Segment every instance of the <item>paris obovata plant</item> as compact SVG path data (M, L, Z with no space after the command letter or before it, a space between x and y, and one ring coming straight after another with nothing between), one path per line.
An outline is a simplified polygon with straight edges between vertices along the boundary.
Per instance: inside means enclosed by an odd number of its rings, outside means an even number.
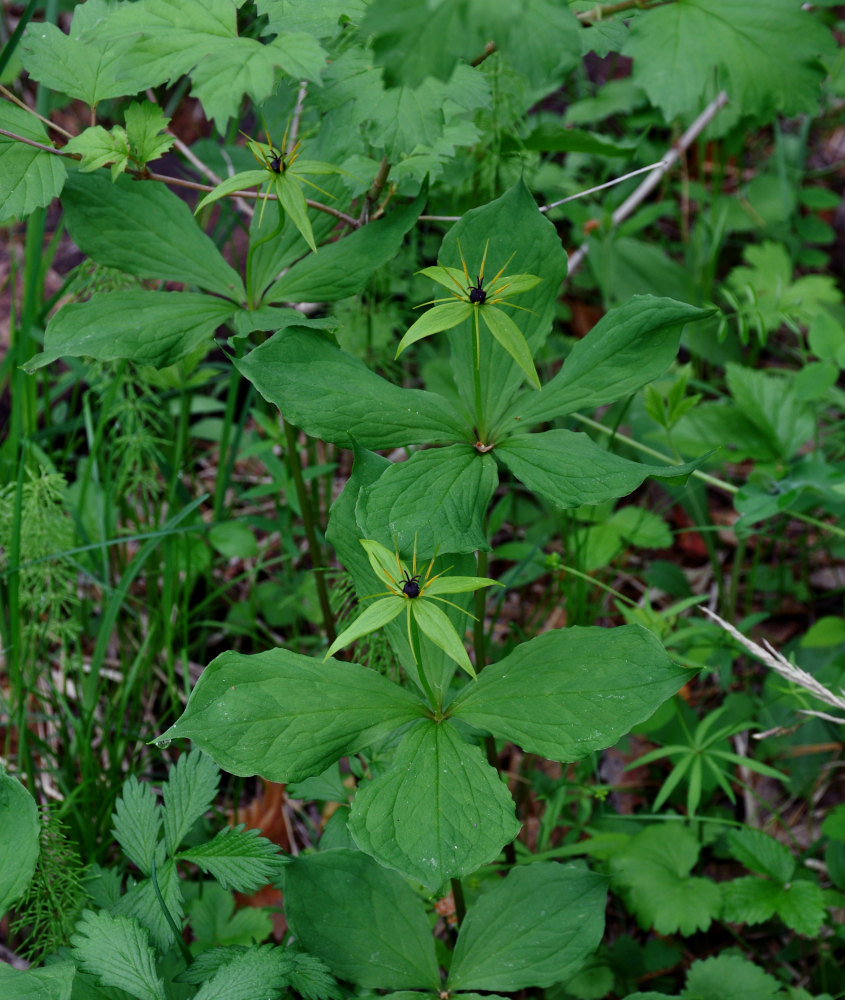
M408 640L416 663L421 665L419 630L473 678L476 674L460 636L447 616L434 602L446 604L474 618L470 613L442 596L446 594L468 593L489 586L502 586L497 581L483 577L467 576L447 576L447 570L432 574L436 556L431 559L424 573L417 573L417 554L415 545L410 570L399 556L398 551L392 552L375 540L361 539L372 569L389 590L369 596L383 598L371 605L336 639L327 652L326 658L358 639L386 625L405 611Z

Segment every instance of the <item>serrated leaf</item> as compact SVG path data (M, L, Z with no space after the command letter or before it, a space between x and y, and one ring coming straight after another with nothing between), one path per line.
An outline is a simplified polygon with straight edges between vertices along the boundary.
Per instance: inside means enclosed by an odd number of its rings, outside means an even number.
M103 911L96 913L86 909L71 938L74 956L84 971L91 973L104 985L123 989L139 1000L166 1000L165 985L156 972L155 955L146 932L136 920L122 916L115 916Z
M170 768L167 781L162 786L165 840L168 855L172 856L195 822L210 808L216 796L220 778L219 770L212 760L197 750L180 756L174 766Z
M781 983L750 962L736 955L722 955L693 963L688 971L684 995L693 1000L772 1000L781 994Z
M167 367L191 355L204 343L210 350L215 330L232 316L233 304L227 300L197 293L124 290L100 295L85 302L66 305L49 320L45 336L45 350L32 358L22 367L30 373L62 357L88 357L103 361L124 359L161 368Z
M37 807L33 797L16 778L8 774L0 763L0 828L3 832L0 842L0 917L23 894L33 875L39 854L40 846L39 836L40 826Z
M32 968L25 970L19 970L6 963L0 963L0 994L9 1000L70 1000L76 970L72 962L57 962L45 968Z
M235 364L267 400L277 406L285 418L308 433L344 447L351 447L353 439L365 448L392 448L417 443L451 442L465 437L464 422L444 396L420 390L402 389L379 377L360 361L329 343L315 331L291 327L278 333Z
M114 164L118 174L124 170L129 160L130 148L126 131L120 126L114 126L110 132L100 126L92 126L70 139L64 148L68 152L81 154L79 170L88 173L108 164ZM112 176L117 176L113 169Z
M176 859L190 861L215 878L223 888L246 893L253 892L278 879L285 862L279 855L279 847L259 834L257 829L245 829L243 825L232 828L224 828L210 842L180 852Z
M172 929L164 914L150 878L130 886L109 909L112 914L134 918L147 931L154 946L163 953L175 944L175 937ZM169 912L177 925L181 923L184 913L182 886L175 864L171 859L165 859L161 848L157 857L157 881L161 895Z
M201 230L184 201L157 182L151 181L140 183L121 176L114 184L98 173L86 175L75 172L69 178L61 201L66 211L69 232L79 248L100 264L120 269L143 278L184 282L241 302L246 294L240 276L228 265L211 239Z
M326 964L320 959L315 956L301 953L292 953L293 967L290 976L290 988L306 1000L340 1000L344 993L335 980Z
M230 651L219 655L205 670L194 688L183 716L159 739L190 738L230 773L245 775L259 773L273 781L292 781L319 774L340 757L363 748L400 725L417 719L425 710L417 697L368 669L353 663L321 662L280 648L249 656Z
M817 108L825 71L818 57L834 54L834 41L822 22L791 0L773 0L738 4L733 0L686 0L682 3L660 5L634 21L622 52L634 60L633 79L669 119L703 109L702 95L724 88L742 113L759 117L777 112L791 115Z
M32 77L51 89L83 101L93 107L103 100L134 92L138 89L126 78L124 56L131 43L128 39L117 42L106 40L97 29L98 23L107 16L111 8L107 0L89 0L75 8L69 34L65 34L56 26L48 22L32 22L27 28L21 44L21 54L24 67Z
M604 927L606 879L588 870L581 862L564 864L540 862L513 868L507 876L488 892L481 894L470 908L460 930L447 983L450 990L461 989L512 991L533 986L546 987L569 978L600 943Z
M0 134L0 224L16 218L23 219L36 209L47 205L62 192L67 173L62 157ZM40 121L22 109L2 101L3 128L9 131L44 145L49 145L49 139Z
M358 846L386 867L392 868L434 890L451 878L461 877L492 861L519 832L520 825L515 816L513 800L496 771L487 763L478 747L468 744L451 724L427 722L418 725L405 735L390 768L372 781L360 785L349 818L349 828Z
M286 870L285 887L286 915L296 938L307 951L323 959L335 975L364 987L384 989L439 988L440 979L432 936L422 901L399 875L380 866L368 856L358 851L339 849L298 856Z
M130 776L124 784L121 795L117 800L113 820L113 833L127 857L140 869L143 874L149 876L153 859L155 855L162 823L161 809L150 786L139 782L134 776Z
M792 878L795 868L795 860L787 847L762 831L749 828L729 831L727 840L732 855L748 869L768 876L781 884L785 884Z
M172 136L162 135L170 120L163 112L159 106L148 102L132 102L126 110L125 115L126 129L133 154L140 164L145 164L163 155L176 141Z
M464 688L453 702L448 714L496 736L513 742L527 751L564 762L577 760L589 753L612 745L633 726L647 719L661 703L677 691L690 675L672 663L656 636L641 626L622 626L617 628L575 627L550 631L524 643L497 663L486 666L475 683Z
M283 949L267 945L248 949L217 970L213 977L205 982L194 996L192 1000L267 1000L268 995L276 995L288 985L291 960Z
M677 823L665 823L648 828L632 838L628 845L610 858L614 882L620 889L642 928L652 929L661 934L679 933L686 935L705 930L719 913L721 904L719 886L710 880L689 875L698 858L700 846L691 832Z

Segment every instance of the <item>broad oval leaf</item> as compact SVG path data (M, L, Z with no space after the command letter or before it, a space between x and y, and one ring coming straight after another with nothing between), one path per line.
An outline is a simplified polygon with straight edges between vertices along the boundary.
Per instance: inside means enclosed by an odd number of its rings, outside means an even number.
M70 303L58 311L49 321L45 334L45 350L28 361L23 368L30 373L61 357L89 357L103 361L124 359L161 368L174 364L191 354L205 342L210 348L215 330L232 316L234 306L229 300L192 292L165 292L141 290L126 290L99 295L83 303Z
M323 959L335 975L360 986L387 989L418 988L438 989L440 980L433 940L422 900L398 874L383 868L365 854L348 848L299 855L285 870L285 913L295 936L308 952Z
M32 877L38 857L40 847L39 836L40 826L36 803L32 796L17 779L7 773L0 763L0 828L4 832L0 842L0 917L4 914L11 904L24 893Z
M650 465L629 460L600 447L586 434L561 429L522 435L504 441L496 448L496 454L515 476L533 491L543 496L556 506L565 509L624 496L632 492L648 477L682 481L699 465L697 461L680 465Z
M36 209L48 205L62 190L68 174L62 157L0 134L0 224L16 218L23 219ZM40 122L34 115L3 101L3 128L44 145L49 145L48 135Z
M593 751L611 746L634 726L648 718L660 704L677 691L692 675L672 662L657 638L643 627L633 625L614 628L578 627L550 631L524 643L503 659L484 668L475 684L465 687L450 707L449 714L497 737L514 742L524 750L563 762L574 761Z
M570 978L599 945L604 928L606 880L578 862L563 864L540 862L511 869L507 877L492 890L480 896L470 909L461 927L447 984L450 991L458 989L513 991L528 987L547 987Z
M70 1000L76 968L72 962L64 961L42 968L31 968L24 970L18 970L5 963L0 963L0 994L8 1000Z
M470 432L462 419L444 397L425 391L399 388L373 373L360 361L335 347L314 331L291 327L278 333L235 364L267 400L277 406L285 418L308 433L344 447L351 447L353 440L368 449L401 447L417 443L451 442L467 437Z
M199 678L181 718L158 739L189 738L227 771L241 776L259 774L268 779L283 782L300 780L318 774L344 754L356 752L387 733L420 717L425 712L422 702L414 695L359 664L334 661L321 662L280 648L250 656L230 651L217 656Z
M464 876L495 859L504 846L515 838L521 827L515 816L513 799L496 771L487 762L479 748L466 742L451 723L427 721L406 734L388 771L372 781L360 785L350 814L349 828L358 846L388 868L393 868L435 890L449 879Z

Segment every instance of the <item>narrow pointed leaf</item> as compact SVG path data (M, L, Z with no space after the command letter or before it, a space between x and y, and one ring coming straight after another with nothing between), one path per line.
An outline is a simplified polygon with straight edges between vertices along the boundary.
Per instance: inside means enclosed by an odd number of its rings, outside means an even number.
M363 636L376 631L395 619L404 609L405 599L398 596L391 596L378 601L366 608L356 620L336 638L326 654L327 658Z
M223 828L212 840L179 853L178 859L191 861L219 882L223 889L247 893L253 892L279 878L286 861L279 854L279 847L271 841L259 835L258 829L245 829L243 825Z
M404 568L394 552L390 550L380 543L372 539L361 539L360 543L366 553L371 566L378 577L389 587L394 587L398 585L399 579L403 574Z
M425 710L417 696L356 663L320 662L281 648L250 656L234 652L223 653L208 666L195 686L182 717L159 739L190 738L226 770L239 775L259 774L274 781L293 781L319 774L342 755L358 751L398 727L421 716Z
M541 276L532 274L514 274L510 275L502 275L488 290L488 297L496 299L500 294L506 299L510 297L532 289L543 280Z
M271 179L267 169L253 169L235 174L221 182L210 192L206 194L196 206L195 214L207 205L212 203L236 191L246 190L265 183Z
M606 880L579 863L563 864L541 862L515 868L491 890L479 896L461 926L447 984L450 991L469 989L513 992L527 987L546 987L567 980L599 945L604 928L604 912L606 900Z
M411 612L416 623L424 634L437 646L441 649L467 673L474 678L476 674L462 641L452 623L442 611L431 602L420 597L411 602Z
M530 381L536 388L540 390L540 381L533 363L531 352L525 339L512 319L501 310L491 305L485 305L478 310L484 322L495 338L505 349L522 369Z
M281 174L275 181L273 187L285 211L311 249L316 252L317 248L312 227L308 214L306 200L301 188L297 182Z
M476 683L468 686L455 698L449 714L498 737L512 741L526 750L558 761L574 761L595 750L611 746L633 726L647 719L663 701L676 692L691 674L672 663L656 636L641 626L624 626L616 628L578 627L549 631L521 645L511 654L482 670Z
M430 278L454 293L460 293L462 289L468 296L466 281L466 277L461 269L442 265L437 265L421 269L417 274Z
M504 846L520 832L512 798L497 772L488 763L479 748L466 742L451 723L427 721L407 732L388 771L360 786L350 814L349 828L358 846L388 868L392 868L434 890L450 879L467 875L496 858Z
M474 591L489 586L503 586L499 582L488 578L464 576L451 576L447 574L439 577L425 586L425 596L433 595L463 593Z
M437 305L426 311L408 330L402 338L397 348L396 357L414 342L441 331L450 329L469 317L472 312L472 308L467 302L456 301Z
M431 931L422 901L401 876L382 867L361 851L340 849L299 855L285 871L285 913L295 937L308 952L323 959L335 975L363 987L386 989L438 989L440 979Z

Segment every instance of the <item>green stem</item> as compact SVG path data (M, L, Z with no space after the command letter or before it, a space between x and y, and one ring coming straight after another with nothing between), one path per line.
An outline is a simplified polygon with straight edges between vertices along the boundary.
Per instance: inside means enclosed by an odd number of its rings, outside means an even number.
M480 673L486 664L486 640L484 624L486 609L486 592L483 588L475 591L474 598L474 610L475 620L473 628L473 635L476 673ZM480 550L477 555L477 576L486 578L488 570L488 553Z
M288 456L288 464L293 478L300 507L313 570L327 639L331 644L337 636L323 569L322 559L316 536L314 516L308 493L305 486L299 454L297 437L292 425L283 420Z
M188 966L192 964L194 959L190 952L180 929L175 922L161 894L157 879L156 870L155 853L151 859L151 869L150 876L153 889L158 902L167 922L174 934L177 943Z
M466 914L466 907L462 884L459 878L453 878L450 880L452 892L455 905L455 913L458 925L460 926Z
M476 428L479 440L482 444L486 444L486 429L484 417L480 371L480 341L479 318L479 308L476 304L474 311L473 361L474 390L476 418Z
M433 709L438 712L441 707L441 701L435 697L434 691L427 677L423 662L419 633L419 629L409 606L407 610L408 620L408 629L410 644L417 668L417 673L422 687Z
M258 303L254 301L253 290L252 258L255 252L258 248L268 242L275 237L281 232L284 225L285 218L283 209L280 200L276 202L278 208L279 221L276 227L269 234L262 238L255 241L251 241L247 256L246 267L246 287L248 308L252 309L257 308Z

